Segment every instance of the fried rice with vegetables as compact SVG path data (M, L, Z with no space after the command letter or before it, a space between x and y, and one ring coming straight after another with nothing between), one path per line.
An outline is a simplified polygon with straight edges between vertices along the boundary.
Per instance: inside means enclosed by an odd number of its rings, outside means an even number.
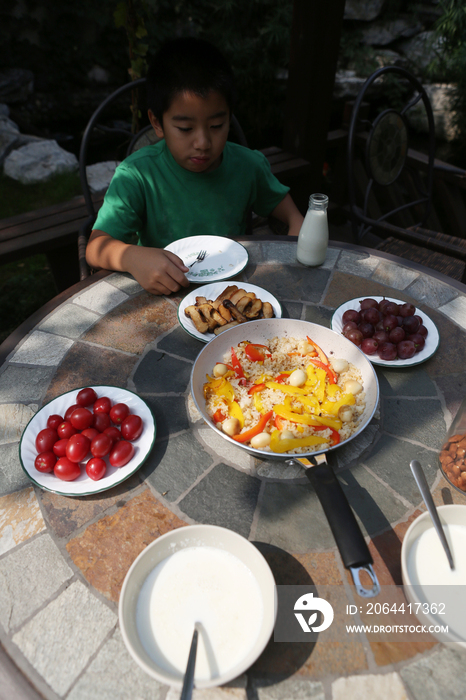
M347 439L357 431L365 406L365 396L361 374L357 368L343 359L329 359L321 348L310 339L281 338L275 337L263 345L242 341L216 363L203 388L207 411L217 428L237 441L256 449L283 454L297 454L323 450Z

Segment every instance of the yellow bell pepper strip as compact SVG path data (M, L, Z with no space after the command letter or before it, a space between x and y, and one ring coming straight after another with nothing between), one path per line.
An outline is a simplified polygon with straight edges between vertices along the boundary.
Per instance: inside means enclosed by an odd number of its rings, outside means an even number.
M229 413L230 417L237 418L242 429L244 425L245 420L241 409L239 405L236 401L230 401L228 405Z
M339 384L329 384L326 389L327 396L334 398L336 395L337 394L343 390L337 385Z
M277 382L265 382L266 387L272 389L281 391L281 392L293 395L305 395L309 392L307 390L300 387L295 387L288 385L281 384Z
M255 409L260 413L264 412L263 404L261 398L260 392L257 392L253 394L253 400Z
M261 391L266 388L266 387L265 383L259 383L261 384L256 384L251 387L248 391L248 395L249 393L251 395Z
M319 402L316 397L310 396L298 396L294 398L308 410L307 411L312 413L319 414L321 413L321 407Z
M252 344L250 343L245 346L244 351L249 360L256 362L264 362L265 356L272 357L267 346L258 344ZM260 348L264 348L268 352L263 352Z
M232 363L233 368L237 376L242 378L246 378L246 376L240 363L233 347L231 347Z
M280 439L280 431L277 430L272 433L271 438L270 447L273 452L280 453L284 453L296 448L313 446L322 443L327 443L330 441L326 438L317 436L309 436L301 438Z
M234 436L232 436L235 441L242 442L247 442L256 435L263 432L268 422L273 414L272 410L264 414L263 414L256 425L252 428L244 432Z
M314 347L322 363L328 365L329 363L328 357L326 355L322 349L313 341L307 336L306 337L307 341Z
M313 415L314 420L323 425L329 428L334 428L332 429L338 430L342 428L342 423L339 419L335 419L327 416L319 416Z
M210 377L209 375L206 375L208 382L203 385L203 391L204 397L207 401L209 392L214 392L215 394L217 390L225 380L223 377L217 378Z
M301 414L290 410L282 404L278 404L273 407L273 412L278 415L292 422L309 426L314 426L321 424L313 418L310 414Z
M222 384L217 388L213 391L216 395L224 397L228 401L234 400L234 390L232 386L229 381L224 379Z
M337 377L333 370L330 367L330 366L318 360L311 358L310 357L309 361L319 368L324 369L327 375L328 375L330 385L331 384L336 384L337 382Z
M344 394L339 400L335 401L326 401L322 402L321 408L322 412L333 415L337 415L339 410L341 406L346 405L350 406L355 404L355 400L354 395L350 394Z
M320 402L324 401L327 383L326 380L326 374L325 370L318 367L315 367L315 373L317 378L317 382L312 391L312 393L316 399Z

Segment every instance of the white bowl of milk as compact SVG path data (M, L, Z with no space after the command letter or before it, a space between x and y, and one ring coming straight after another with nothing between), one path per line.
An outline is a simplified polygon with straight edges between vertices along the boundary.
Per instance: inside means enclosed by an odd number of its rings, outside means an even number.
M406 598L412 605L412 611L423 624L432 626L430 631L439 641L457 643L466 648L466 607L464 603L464 588L466 584L466 506L451 504L437 507L437 509L452 555L455 567L453 571L450 567L446 555L429 514L425 512L414 521L407 531L402 544L401 555L402 577Z
M239 676L256 661L270 639L276 619L275 582L270 568L262 554L247 539L228 529L209 525L193 525L174 530L153 541L134 561L124 580L119 603L119 619L124 642L133 658L145 672L164 684L181 688L195 623L200 623L195 673L195 687L204 688L221 685Z

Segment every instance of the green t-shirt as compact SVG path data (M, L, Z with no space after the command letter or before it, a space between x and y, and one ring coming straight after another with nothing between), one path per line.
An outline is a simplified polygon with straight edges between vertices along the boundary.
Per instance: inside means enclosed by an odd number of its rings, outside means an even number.
M188 236L203 235L214 235L236 237L245 234L248 210L252 209L259 216L268 216L283 199L290 189L280 183L271 172L268 161L263 154L230 142L226 142L221 164L216 170L206 173L193 173L178 165L163 141L143 148L126 158L118 167L108 189L94 227L122 241L131 242L136 232L140 245L162 248L174 241Z

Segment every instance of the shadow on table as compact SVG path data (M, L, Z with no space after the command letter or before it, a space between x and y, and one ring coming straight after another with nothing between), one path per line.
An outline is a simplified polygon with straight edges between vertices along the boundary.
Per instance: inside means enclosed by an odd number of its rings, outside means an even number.
M293 642L274 642L273 635L264 651L252 667L249 672L260 679L260 685L271 685L277 682L277 677L283 680L297 672L305 663L312 653L315 646L314 642L307 643ZM314 582L305 568L289 553L273 545L254 541L253 543L265 557L273 573L275 582L278 586L289 585L295 586L299 585L314 586ZM257 691L253 688L249 688L247 696L249 700L258 700Z

